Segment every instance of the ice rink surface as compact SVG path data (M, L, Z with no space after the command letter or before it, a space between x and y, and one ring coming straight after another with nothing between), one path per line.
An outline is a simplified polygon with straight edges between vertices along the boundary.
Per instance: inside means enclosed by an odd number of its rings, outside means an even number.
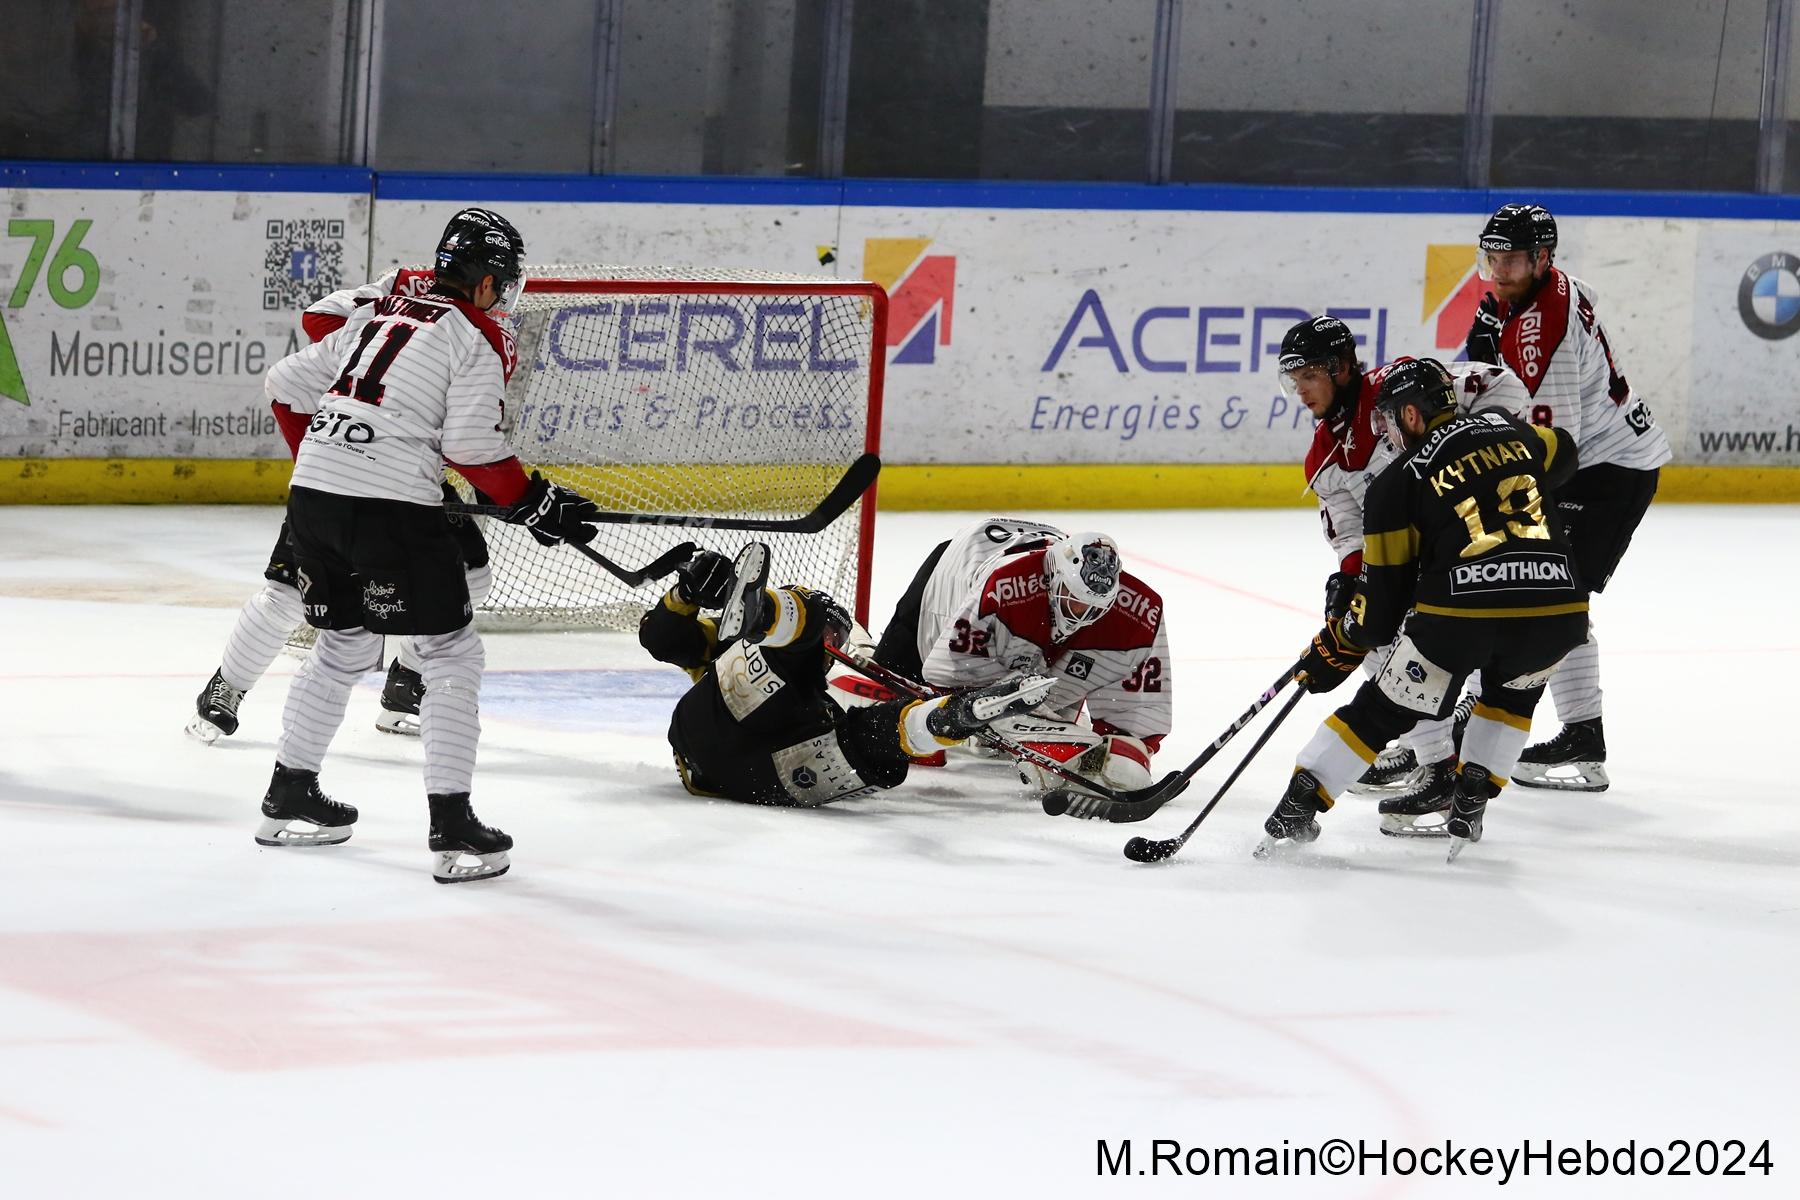
M1486 839L1447 867L1442 844L1380 837L1372 799L1345 798L1314 845L1262 863L1249 856L1301 743L1349 690L1305 700L1177 859L1147 868L1121 857L1127 837L1179 833L1261 728L1254 726L1157 819L1130 828L1046 817L999 764L964 758L870 801L806 812L692 799L673 774L662 729L685 680L615 634L490 635L476 808L518 839L508 877L452 888L431 883L418 742L376 732L377 677L358 690L323 780L363 812L352 842L337 848L272 851L252 843L291 658L244 701L242 730L209 750L181 733L239 606L256 587L279 518L272 508L0 508L0 832L0 1197L354 1197L451 1194L534 1197L1709 1196L1800 1195L1800 809L1788 698L1799 657L1794 508L1655 506L1596 614L1613 787L1601 796L1510 790L1490 809ZM1296 657L1314 630L1329 558L1312 514L1301 511L1047 514L1066 528L1105 528L1171 611L1177 725L1158 770L1182 766ZM1773 1173L1736 1178L1549 1178L1541 1161L1483 1177L1174 1177L1152 1139L1202 1151L1319 1148L1335 1137L1412 1148L1562 1146L1771 1141ZM877 626L924 553L962 521L955 513L880 518L873 608ZM1132 1141L1134 1179L1098 1176L1098 1140ZM1557 728L1547 700L1533 741Z

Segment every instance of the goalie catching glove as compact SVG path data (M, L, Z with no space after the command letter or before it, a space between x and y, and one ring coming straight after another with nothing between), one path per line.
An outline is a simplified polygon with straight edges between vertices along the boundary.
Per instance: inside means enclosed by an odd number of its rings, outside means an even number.
M1150 770L1151 751L1142 739L1119 733L1103 733L1062 721L1029 715L996 721L990 729L1020 747L1061 763L1066 769L1113 792L1131 791L1147 787L1153 782ZM1023 759L1016 763L1019 781L1027 787L1046 791L1073 786L1070 780Z
M594 541L597 531L593 521L600 511L596 504L580 494L550 482L534 470L525 494L507 511L505 521L525 526L540 544L550 546L565 541L584 545Z
M1313 638L1298 667L1303 674L1302 684L1307 691L1316 694L1328 692L1334 689L1356 670L1366 656L1367 650L1357 644L1346 632L1342 620L1333 618Z

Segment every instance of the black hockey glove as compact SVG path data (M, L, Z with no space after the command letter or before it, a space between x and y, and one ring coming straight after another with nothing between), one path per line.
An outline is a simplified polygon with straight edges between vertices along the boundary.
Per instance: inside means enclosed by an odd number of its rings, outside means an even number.
M578 493L549 482L534 470L527 492L507 511L506 522L525 526L539 543L548 546L565 541L586 545L593 540L597 531L591 519L600 511L595 503Z
M1466 341L1465 352L1468 360L1498 365L1501 361L1501 336L1503 321L1499 313L1498 303L1492 292L1485 293L1479 304Z
M1324 615L1327 620L1340 619L1348 612L1358 584L1358 575L1338 570L1329 576L1325 588L1325 604Z
M1316 694L1332 691L1354 672L1366 656L1366 650L1346 640L1342 633L1340 621L1334 618L1328 621L1314 638L1300 661L1300 669L1304 673L1303 686L1309 692Z
M718 609L723 607L729 595L734 574L732 561L721 554L707 550L701 550L677 569L674 589L679 599L703 609Z

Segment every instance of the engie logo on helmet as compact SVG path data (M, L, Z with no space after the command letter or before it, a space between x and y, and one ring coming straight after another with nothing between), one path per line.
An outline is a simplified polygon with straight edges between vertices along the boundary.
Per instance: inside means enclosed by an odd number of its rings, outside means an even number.
M954 305L956 257L948 255L925 255L930 238L871 238L865 240L864 277L883 286L890 293L886 346L899 348L889 359L891 364L928 364L935 361L935 348L951 344Z
M1741 319L1753 335L1768 340L1781 340L1800 332L1800 256L1783 252L1775 252L1762 256L1750 264L1740 282L1738 290L1738 308Z

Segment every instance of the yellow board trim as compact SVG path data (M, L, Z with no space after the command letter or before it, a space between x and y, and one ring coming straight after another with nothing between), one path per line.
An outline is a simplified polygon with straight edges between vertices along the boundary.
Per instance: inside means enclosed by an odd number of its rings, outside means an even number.
M1472 711L1473 716L1504 724L1528 734L1531 727L1531 719L1483 703L1477 702Z
M1509 608L1465 608L1420 604L1415 605L1415 611L1422 613L1463 618L1521 618L1554 616L1588 611L1589 605L1586 600L1567 604Z
M963 510L1032 511L1071 509L1315 508L1299 464L1149 464L1143 465L1047 464L1043 465L886 465L878 482L879 508L885 511ZM292 463L284 459L0 459L0 504L280 503L284 500ZM1656 501L1684 503L1800 503L1800 467L1676 466L1662 468ZM666 476L671 505L682 493L680 468L635 468L628 473L638 482ZM579 486L594 487L608 476L550 467L545 473ZM837 475L821 470L821 492Z

